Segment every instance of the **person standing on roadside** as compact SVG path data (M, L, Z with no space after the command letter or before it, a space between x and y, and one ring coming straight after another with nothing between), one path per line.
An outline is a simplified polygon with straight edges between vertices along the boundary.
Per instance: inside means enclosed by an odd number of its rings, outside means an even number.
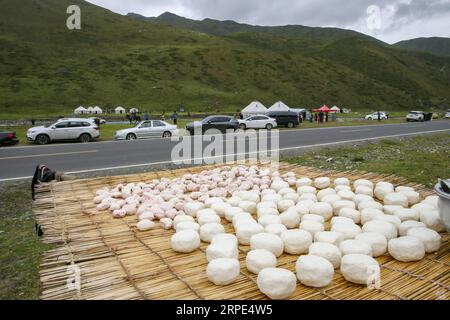
M174 111L173 115L172 113L172 118L174 125L177 125L177 121L178 117L177 111Z
M379 111L377 113L377 117L379 123L381 120L381 112Z

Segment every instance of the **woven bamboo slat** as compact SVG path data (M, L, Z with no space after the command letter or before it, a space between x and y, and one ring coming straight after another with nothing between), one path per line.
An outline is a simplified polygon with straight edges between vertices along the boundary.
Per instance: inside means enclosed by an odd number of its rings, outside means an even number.
M207 280L206 271L207 262L204 252L207 245L203 242L200 249L190 254L175 253L170 246L170 238L173 232L158 228L145 232L136 231L136 218L115 219L107 212L98 212L92 200L97 189L107 186L113 187L119 183L148 181L163 177L173 178L189 172L198 172L215 166L194 167L194 168L63 182L42 185L38 188L33 208L37 221L44 230L43 242L56 244L55 248L46 252L40 267L40 277L43 288L41 299L232 299L268 299L257 288L255 275L248 272L245 266L245 256L249 246L240 246L241 275L235 283L227 286L216 286ZM298 283L297 288L291 299L441 299L450 300L450 247L448 233L442 233L443 243L439 252L427 255L425 259L414 263L402 263L394 260L388 255L377 258L381 266L381 289L371 289L345 281L338 269L331 285L321 289L310 288ZM320 176L347 177L351 180L365 178L374 181L388 181L396 185L413 186L424 197L434 193L420 185L408 183L405 179L394 176L355 171L341 172L327 171L296 165L281 163L280 172L294 171L298 176L304 175L313 178ZM278 266L295 272L295 263L298 256L283 254L278 260ZM228 232L233 232L232 226L224 220L224 224ZM80 286L76 285L74 273L79 272Z

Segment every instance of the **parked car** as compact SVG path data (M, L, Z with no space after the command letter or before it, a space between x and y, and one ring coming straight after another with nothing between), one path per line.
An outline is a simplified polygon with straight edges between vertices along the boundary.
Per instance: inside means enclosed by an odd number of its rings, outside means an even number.
M414 121L421 121L419 122L427 121L431 121L433 117L433 115L432 113L428 113L421 111L412 111L407 114L406 119L407 122Z
M7 131L0 131L0 146L10 146L15 145L19 143L19 139L16 137L16 133L15 132Z
M160 120L154 120L150 121L142 121L132 128L120 130L115 133L115 140L127 140L144 139L154 137L161 137L166 138L171 137L178 128L176 125L172 125L164 121Z
M275 119L269 117L264 115L255 115L242 120L238 120L239 124L239 129L245 130L246 129L265 129L270 130L273 128L277 127L277 123Z
M84 143L97 139L100 135L98 126L92 121L86 119L76 118L63 118L50 125L44 126L39 126L31 128L27 131L27 137L28 141L44 145L54 141L67 140L77 140Z
M295 113L296 112L284 111L275 111L267 113L269 114L266 115L271 118L275 119L278 126L285 126L289 128L293 128L294 126L298 126L300 123L300 119L299 114Z
M210 129L214 129L218 130L223 133L227 133L227 130L231 130L236 131L239 127L239 122L235 118L228 116L223 116L217 115L215 116L210 116L200 121L193 122L186 125L186 129L191 135L195 134L197 130L203 134Z
M445 117L446 119L450 119L450 109L446 112Z
M365 120L378 120L378 112L375 112L371 114L365 116ZM386 120L388 119L388 115L386 113L382 112L380 112L380 120Z
M107 123L105 119L98 118L92 117L90 118L89 119L89 120L93 120L95 123L96 119L100 125L101 124L102 125Z

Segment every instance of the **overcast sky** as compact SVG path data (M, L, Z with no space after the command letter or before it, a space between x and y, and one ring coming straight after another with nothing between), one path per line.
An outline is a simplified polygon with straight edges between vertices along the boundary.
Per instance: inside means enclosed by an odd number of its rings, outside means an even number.
M222 20L233 20L244 23L263 25L276 25L297 24L309 26L348 28L368 34L390 43L413 38L437 36L450 37L450 0L90 0L88 1L122 14L133 12L146 16L157 16L167 11L186 17L194 19L212 18Z

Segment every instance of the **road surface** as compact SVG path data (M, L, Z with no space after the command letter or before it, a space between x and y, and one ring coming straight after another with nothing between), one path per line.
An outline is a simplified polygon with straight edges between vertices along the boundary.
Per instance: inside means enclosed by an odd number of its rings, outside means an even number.
M171 154L173 148L178 142L160 138L146 140L126 141L110 141L89 143L85 144L77 143L57 144L42 146L32 145L32 146L0 148L0 181L5 181L28 178L32 176L36 165L43 163L55 170L73 173L93 172L104 170L120 169L161 164L171 163ZM435 121L433 122L341 127L328 128L283 130L279 131L279 145L274 147L280 151L292 151L316 147L336 145L354 142L396 137L436 133L450 132L450 121ZM237 149L227 154L240 153ZM244 139L238 132L237 139ZM210 141L203 144L208 145Z

